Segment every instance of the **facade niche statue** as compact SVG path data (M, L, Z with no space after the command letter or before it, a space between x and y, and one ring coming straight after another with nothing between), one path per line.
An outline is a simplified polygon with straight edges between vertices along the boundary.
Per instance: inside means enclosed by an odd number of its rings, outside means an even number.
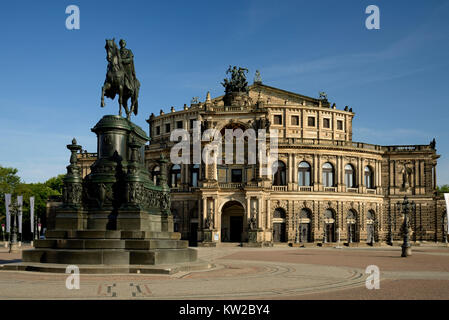
M405 164L404 163L403 168L401 171L402 177L402 187L407 189L408 188L410 187L410 182L411 184L413 170Z

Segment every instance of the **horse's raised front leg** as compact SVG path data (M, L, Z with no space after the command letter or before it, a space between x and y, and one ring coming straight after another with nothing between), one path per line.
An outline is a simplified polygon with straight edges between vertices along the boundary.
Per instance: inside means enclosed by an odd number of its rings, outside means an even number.
M104 107L105 106L104 97L105 92L106 88L105 87L109 84L105 83L102 87L101 102L101 107Z

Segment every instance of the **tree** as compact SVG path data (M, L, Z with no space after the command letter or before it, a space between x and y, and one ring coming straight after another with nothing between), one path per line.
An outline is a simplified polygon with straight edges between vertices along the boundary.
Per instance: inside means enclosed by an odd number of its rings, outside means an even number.
M20 177L17 175L18 171L16 168L4 167L3 168L0 164L0 193L12 193L15 188L21 183Z
M21 178L17 175L18 171L16 168L4 167L0 165L0 223L5 223L5 217L6 213L5 204L5 194L11 193L12 194L17 187L21 182Z
M449 186L448 184L444 184L446 185L437 186L437 190L438 194L449 193Z
M46 207L47 201L50 196L60 196L62 193L63 180L64 175L63 174L50 178L44 183L33 183L29 184L23 183L17 174L18 170L14 168L9 168L0 166L0 223L5 223L5 217L6 213L5 206L5 194L10 193L12 201L17 201L17 195L23 195L23 209L22 213L23 239L30 239L30 197L34 196L35 200L34 210L36 219L38 217L44 218L46 214Z
M66 176L63 174L61 174L57 176L49 179L45 182L45 185L54 190L60 193L58 194L60 195L62 194L63 182L63 178Z

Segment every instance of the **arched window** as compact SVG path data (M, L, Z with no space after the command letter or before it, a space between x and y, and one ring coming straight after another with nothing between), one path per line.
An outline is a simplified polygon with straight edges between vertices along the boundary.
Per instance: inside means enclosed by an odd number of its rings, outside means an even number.
M345 183L347 188L355 188L355 172L353 167L351 164L347 164L345 167Z
M300 163L298 169L298 185L301 186L311 186L311 168L310 164L304 161Z
M309 209L303 208L300 212L300 220L301 218L300 225L300 238L301 242L310 242L311 240L311 230L310 226L311 218L311 213Z
M323 172L323 185L326 187L333 187L334 185L334 169L331 163L328 162L324 164L322 168Z
M300 218L303 219L308 219L312 218L310 216L310 211L307 209L302 209L300 212Z
M273 175L273 185L276 186L285 186L286 184L286 168L285 164L281 161L276 161L278 162L273 163L272 169Z
M334 212L332 210L328 209L327 209L324 214L324 218L327 219L334 219Z
M324 213L325 222L324 227L324 242L334 242L336 241L335 232L335 215L333 210L329 209L327 209Z
M353 210L349 210L347 214L347 219L350 220L354 220L356 219L356 215L354 211Z
M170 171L170 176L169 185L171 188L175 188L180 186L181 182L181 169L180 165L176 164L177 165L173 165Z
M155 166L152 171L152 176L154 184L156 185L160 184L159 183L160 167L159 166Z
M198 187L199 173L199 164L193 164L195 165L191 165L191 174L190 185L193 187Z
M277 208L277 210L276 208L273 214L273 218L278 218L285 219L286 215L285 211L281 208Z
M347 213L347 228L348 236L347 234L348 239L348 243L356 242L360 241L358 239L358 230L356 219L357 221L357 215L355 211L351 209Z
M373 180L373 170L368 166L366 166L364 170L365 184L366 188L371 189L375 188L374 187Z
M367 214L367 220L375 221L375 214L373 210L369 210Z

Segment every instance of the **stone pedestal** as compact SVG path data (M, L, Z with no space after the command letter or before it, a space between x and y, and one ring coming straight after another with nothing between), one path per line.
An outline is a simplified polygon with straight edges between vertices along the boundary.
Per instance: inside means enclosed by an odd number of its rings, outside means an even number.
M412 250L411 246L406 246L402 245L401 248L402 250L401 257L405 257L413 255L412 254Z
M248 242L242 244L243 247L269 247L273 246L273 242L264 241L264 231L261 229L256 229L254 230L248 230Z
M144 152L145 144L149 139L141 128L123 117L109 115L103 117L92 130L97 134L98 144L98 158L91 167L91 173L82 180L77 162L76 152L81 149L75 139L67 147L71 152L70 164L67 168L67 174L64 179L63 205L55 211L55 229L46 231L46 240L36 240L34 249L22 251L22 265L10 265L8 269L59 272L65 272L65 264L75 264L84 272L107 273L117 269L123 272L140 272L145 269L149 272L160 272L177 269L170 264L191 263L197 261L197 250L188 247L188 241L180 240L181 234L173 231L173 218L170 211L170 195L167 183L167 160L161 156L160 164L161 168L160 184L154 185L144 164ZM163 264L162 270L154 267Z
M198 246L203 247L216 247L217 243L218 240L215 240L215 235L218 235L217 231L212 229L206 229L204 230L203 231L203 241L199 243L198 242Z

